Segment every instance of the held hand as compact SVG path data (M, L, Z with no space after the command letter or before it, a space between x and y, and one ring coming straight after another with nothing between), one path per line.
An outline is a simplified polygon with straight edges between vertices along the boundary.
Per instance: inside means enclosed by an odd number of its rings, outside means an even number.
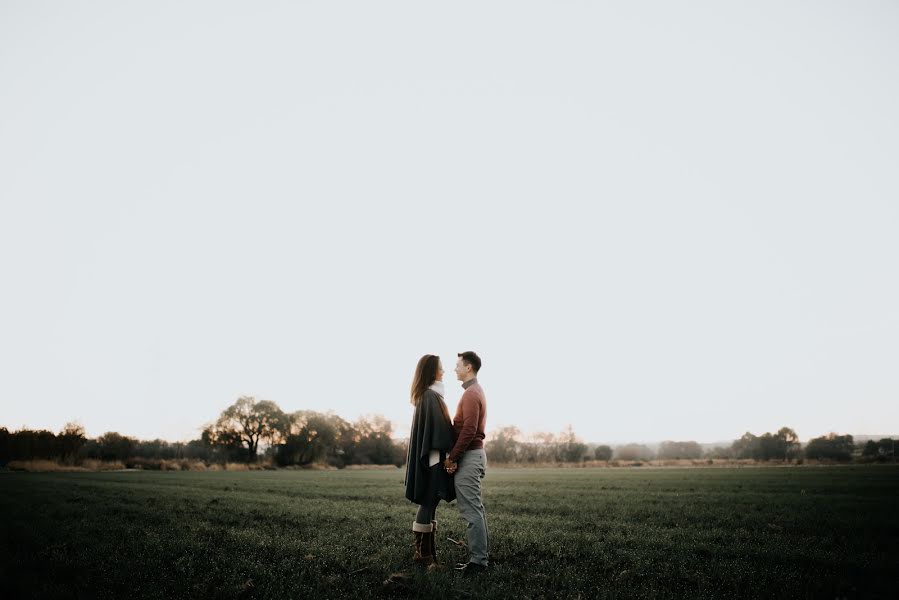
M446 471L450 474L454 474L458 467L457 463L448 458L447 457L444 464Z

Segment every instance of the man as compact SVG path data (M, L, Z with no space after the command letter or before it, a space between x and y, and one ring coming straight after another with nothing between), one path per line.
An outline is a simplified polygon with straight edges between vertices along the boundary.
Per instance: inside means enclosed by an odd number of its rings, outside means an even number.
M485 510L481 498L481 481L485 475L486 465L486 454L484 448L486 413L486 397L476 378L481 366L481 360L475 352L467 351L458 354L455 372L465 390L459 402L453 423L457 440L446 459L445 466L448 473L455 474L454 482L459 511L467 523L467 545L470 553L469 562L457 565L456 570L469 574L479 573L487 568L489 537Z

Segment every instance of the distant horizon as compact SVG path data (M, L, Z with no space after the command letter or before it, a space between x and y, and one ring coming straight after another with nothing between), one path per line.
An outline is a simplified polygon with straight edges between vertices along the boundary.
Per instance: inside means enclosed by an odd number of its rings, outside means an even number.
M728 444L740 438L746 431L731 438L722 438L711 441L696 439L672 437L664 437L652 439L589 440L579 434L576 428L572 424L572 429L580 442L590 445L608 445L639 444L650 445L659 444L666 441L675 441L680 442L693 441L703 446L714 446L718 444ZM76 422L84 428L88 438L95 439L109 432L115 432L125 436L143 441L162 440L168 443L185 443L200 438L203 426L197 428L197 435L191 438L177 439L171 439L159 436L151 437L136 436L120 429L109 429L95 434L82 423L78 421L69 420L64 422L56 428L24 426L18 427L13 427L0 423L0 428L6 427L9 432L23 429L34 430L46 430L57 434L68 422ZM861 438L868 439L899 438L899 433L867 433L838 430L833 430L805 437L800 430L796 432L800 442L805 443L812 439L825 436L831 433L842 435L850 434L855 439ZM522 439L528 439L532 436L543 433L558 435L563 431L522 431ZM394 427L392 439L397 440L403 440L408 438L408 431L402 435L397 435L398 431L397 424L391 421ZM504 427L515 427L515 425L504 424L493 428L488 428L486 433L488 443L493 432ZM761 435L768 432L774 433L781 427L790 427L787 423L765 431L749 431L755 435ZM327 414L334 414L339 417L352 422L357 419L347 419L334 411L315 411ZM375 413L359 417L381 416Z

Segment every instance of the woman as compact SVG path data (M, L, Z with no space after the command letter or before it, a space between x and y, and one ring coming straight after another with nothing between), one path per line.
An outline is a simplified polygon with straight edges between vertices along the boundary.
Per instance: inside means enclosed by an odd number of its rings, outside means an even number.
M456 498L452 477L443 468L446 455L452 448L454 441L452 422L444 401L443 370L439 357L434 355L424 355L417 364L411 388L411 402L415 407L406 463L405 497L419 506L413 526L415 544L414 561L431 569L437 565L436 552L436 509L440 499L450 503Z

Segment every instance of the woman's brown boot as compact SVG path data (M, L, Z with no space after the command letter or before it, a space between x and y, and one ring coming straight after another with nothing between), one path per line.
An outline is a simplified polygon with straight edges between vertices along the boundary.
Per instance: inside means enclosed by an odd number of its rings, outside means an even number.
M431 523L432 528L431 537L431 554L435 562L437 562L437 532L438 532L436 520L432 520Z
M432 557L430 537L433 535L432 530L432 525L427 525L413 522L414 546L414 550L413 561L426 567L434 562Z
M426 549L430 557L430 561L427 565L428 571L443 570L443 565L440 564L437 559L437 528L436 521L431 522L432 529L430 533L426 534Z

